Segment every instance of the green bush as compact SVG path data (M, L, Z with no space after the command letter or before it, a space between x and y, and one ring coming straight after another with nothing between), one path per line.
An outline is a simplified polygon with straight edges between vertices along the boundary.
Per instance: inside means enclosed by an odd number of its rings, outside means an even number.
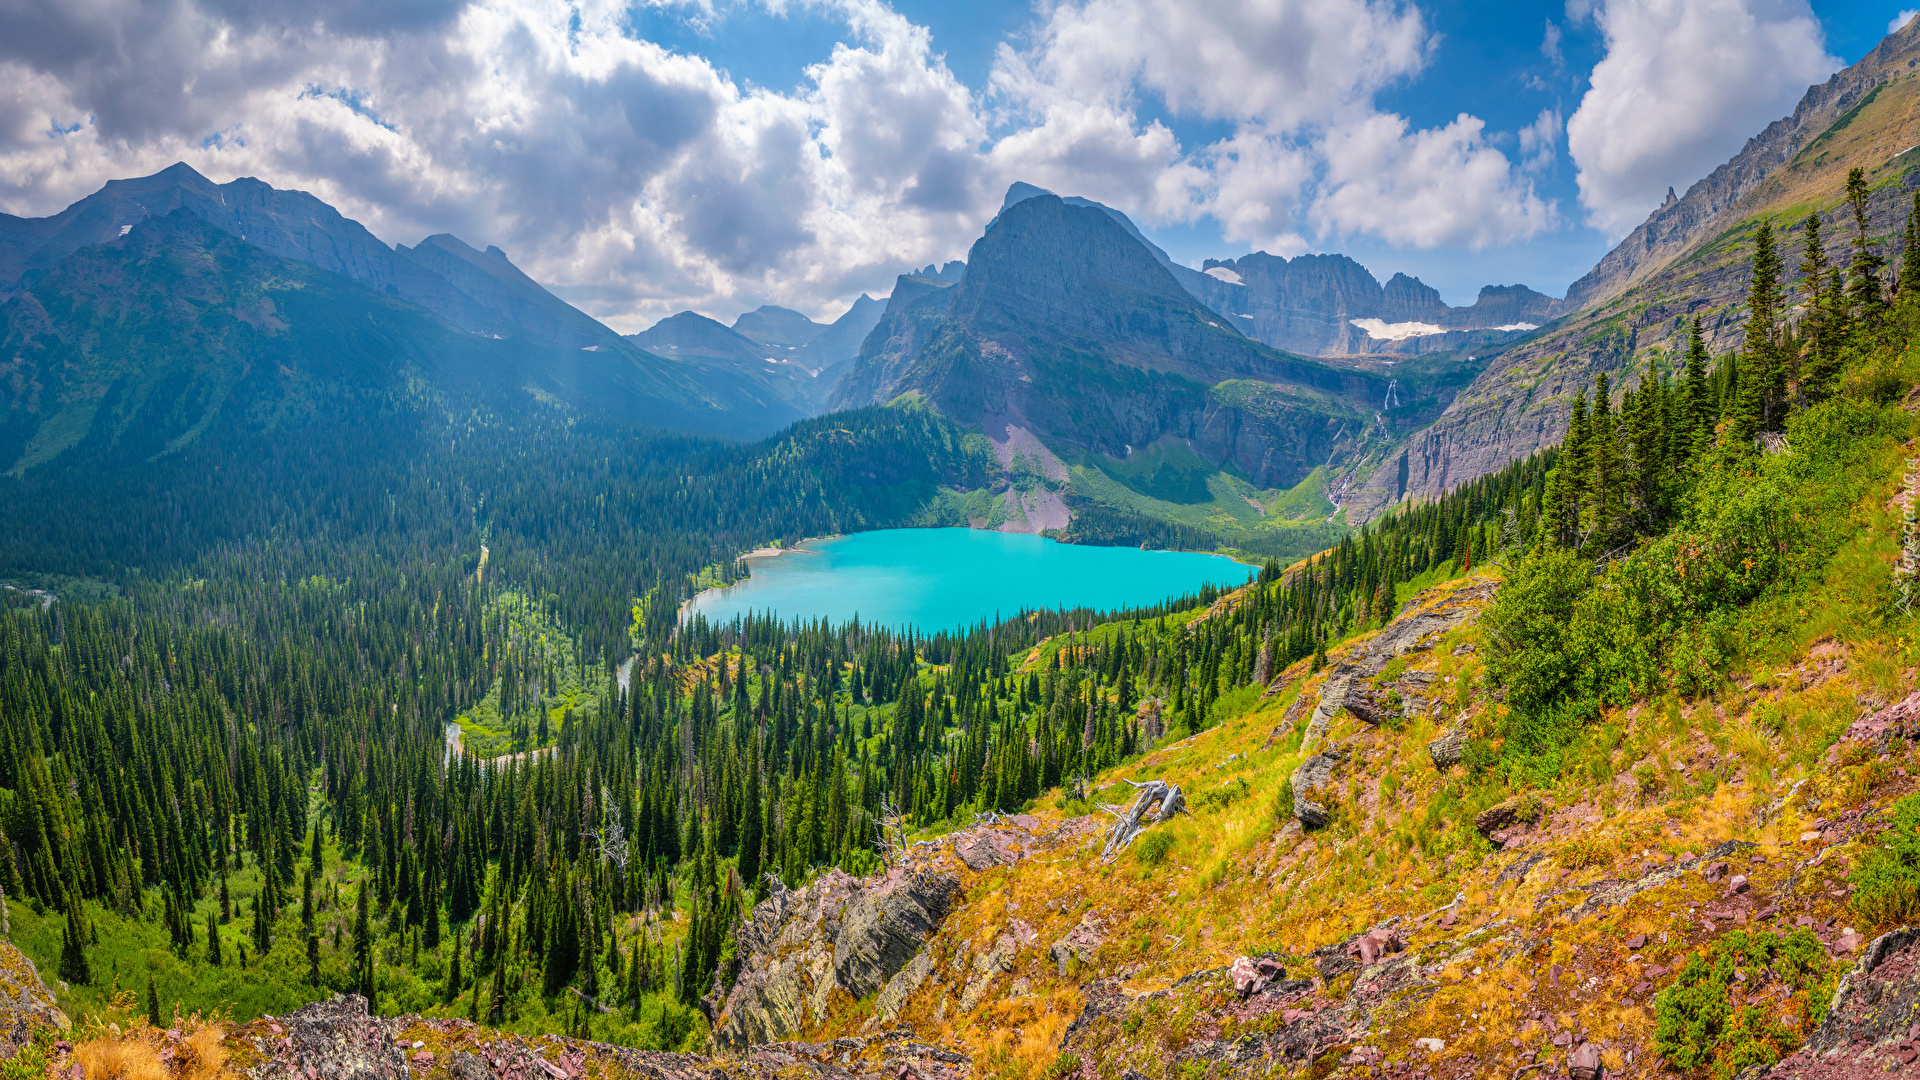
M1762 932L1733 931L1714 941L1705 955L1692 956L1673 984L1655 996L1655 1046L1662 1056L1681 1071L1711 1070L1714 1076L1727 1080L1752 1065L1771 1065L1799 1047L1801 1034L1783 1025L1773 1011L1754 1006L1735 1009L1728 998L1736 972L1744 969L1748 979L1762 978L1761 969L1769 966L1805 1007L1809 1024L1816 1023L1824 992L1822 950L1813 933L1803 927L1784 939Z
M1174 838L1171 833L1162 829L1150 829L1140 840L1136 849L1139 861L1148 866L1156 866L1165 861L1174 844Z
M1897 800L1890 809L1893 828L1883 834L1881 846L1870 852L1857 865L1850 877L1853 888L1852 907L1859 920L1870 927L1883 930L1920 920L1920 792Z

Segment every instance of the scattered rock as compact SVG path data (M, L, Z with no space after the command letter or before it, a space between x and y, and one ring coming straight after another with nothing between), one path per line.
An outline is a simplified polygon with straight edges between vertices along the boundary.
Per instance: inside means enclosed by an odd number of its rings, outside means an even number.
M399 1028L395 1021L369 1014L366 999L358 995L346 995L309 1004L281 1019L286 1027L286 1057L272 1056L250 1072L250 1080L304 1080L315 1075L344 1080L399 1080L410 1075L408 1061L394 1040Z
M1332 778L1335 768L1346 759L1345 751L1331 750L1307 758L1292 774L1294 815L1306 829L1323 828L1331 819L1330 805L1332 797L1320 794Z
M1428 1037L1415 1040L1415 1047L1429 1054L1438 1054L1444 1051L1445 1043L1442 1039Z
M1269 983L1285 978L1284 968L1278 961L1267 957L1256 959L1245 956L1238 956L1229 967L1229 976L1237 993L1243 998L1259 992Z
M1603 1070L1600 1055L1599 1048L1590 1042L1582 1042L1573 1052L1569 1061L1569 1080L1601 1080Z
M1091 962L1098 948L1105 941L1099 919L1090 911L1065 935L1051 944L1049 954L1056 963L1061 977L1066 979L1070 960L1085 965Z
M1467 738L1465 730L1457 729L1429 743L1428 748L1431 760L1435 768L1442 771L1460 763L1463 759Z

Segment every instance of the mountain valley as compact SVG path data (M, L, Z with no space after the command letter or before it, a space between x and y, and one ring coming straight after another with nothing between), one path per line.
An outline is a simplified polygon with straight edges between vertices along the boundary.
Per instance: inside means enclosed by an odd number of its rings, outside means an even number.
M1334 252L1177 262L1119 209L1017 182L965 252L828 307L744 285L731 323L689 308L622 335L522 272L503 251L441 232L393 246L309 193L175 167L107 185L53 216L0 221L0 1080L1468 1080L1860 1080L1920 1067L1920 84L1920 20L1910 20L1629 234L1563 297L1491 284L1468 306ZM821 554L859 535L913 543L912 558L868 556L861 590L958 598L943 620L877 616ZM816 558L777 609L733 585ZM1174 584L1142 585L1153 560L1211 564Z

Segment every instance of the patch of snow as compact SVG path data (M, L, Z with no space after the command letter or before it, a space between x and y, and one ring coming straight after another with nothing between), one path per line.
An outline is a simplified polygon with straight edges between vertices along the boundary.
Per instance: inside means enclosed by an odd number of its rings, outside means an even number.
M1418 322L1406 322L1389 324L1375 318L1351 319L1350 324L1366 331L1371 339L1397 341L1415 337L1444 333L1444 329L1436 325Z
M1513 323L1490 328L1501 331L1529 331L1538 328L1538 324L1518 323Z
M119 235L124 236L128 234L132 228L131 224L121 225Z
M1234 271L1222 266L1215 266L1204 271L1205 274L1223 282L1236 285L1244 285L1244 281L1241 275Z
M582 347L582 351L587 351L596 352L601 351L602 346L596 344Z

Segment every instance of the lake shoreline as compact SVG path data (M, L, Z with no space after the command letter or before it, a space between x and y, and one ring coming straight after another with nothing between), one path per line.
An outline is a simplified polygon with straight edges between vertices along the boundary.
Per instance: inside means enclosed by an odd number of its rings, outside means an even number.
M791 611L790 617L881 623L918 626L922 632L938 632L948 619L926 615L925 606L954 601L953 575L927 572L927 567L949 567L947 551L928 556L924 538L948 536L941 544L958 544L958 552L967 552L973 540L1018 537L1044 543L1032 552L987 552L976 572L957 589L964 594L995 586L1012 594L983 617L1006 617L1007 611L1049 611L1080 606L1107 612L1149 606L1192 594L1207 584L1229 591L1251 580L1264 562L1244 553L1149 550L1116 544L1072 544L1054 538L959 527L874 528L829 536L811 536L786 548L756 548L734 560L778 559L790 551L825 555L813 542L851 542L855 563L816 565L816 571L802 571L813 559L791 566L776 560L765 564L774 581L750 569L746 578L700 591L681 602L675 621L682 626L699 612L720 624L745 614L749 600L725 600L732 590L785 590L785 595L768 603L751 603L752 610ZM834 611L846 602L839 584L871 580L875 572L897 578L876 596L844 611ZM1089 557L1107 563L1096 584L1066 592L1050 587ZM1122 553L1195 559L1224 559L1212 571L1196 570L1196 563L1113 563ZM910 555L861 564L857 555L873 555L869 544L887 544L890 553L903 547ZM1020 579L1021 564L1031 576L1035 559L1057 561L1037 578ZM821 575L853 575L822 591ZM967 614L947 630L972 624L979 615ZM1164 595L1143 583L1165 580ZM1111 588L1115 579L1136 584L1134 588ZM922 611L894 613L903 602ZM1248 572L1244 580L1220 567ZM804 590L800 599L792 595L793 588Z

